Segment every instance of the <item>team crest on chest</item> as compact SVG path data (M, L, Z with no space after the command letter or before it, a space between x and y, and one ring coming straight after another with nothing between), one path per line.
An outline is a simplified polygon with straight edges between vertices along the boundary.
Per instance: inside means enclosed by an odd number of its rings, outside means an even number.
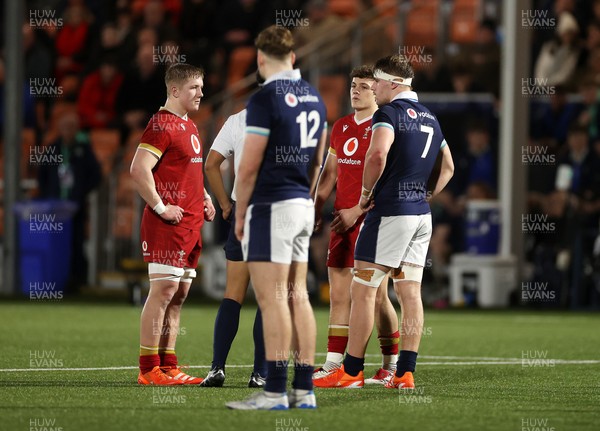
M365 130L363 137L363 139L367 139L370 131L371 131L371 126L368 126Z
M345 132L348 128L349 126L346 124L344 124L343 127L343 132Z

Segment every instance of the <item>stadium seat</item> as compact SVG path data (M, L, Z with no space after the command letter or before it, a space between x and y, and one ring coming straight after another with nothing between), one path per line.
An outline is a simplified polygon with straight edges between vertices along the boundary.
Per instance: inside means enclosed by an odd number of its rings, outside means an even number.
M233 50L230 57L229 62L227 82L227 86L230 86L239 81L245 77L250 66L256 59L256 51L254 47L248 46L250 47L239 47Z
M124 205L117 205L115 213L115 220L113 224L113 233L115 236L117 238L130 240L133 232L134 210L132 206Z
M406 18L406 26L403 43L406 46L415 46L436 47L439 34L438 26L440 13L440 0L414 0Z
M377 8L379 12L379 16L383 18L389 19L392 21L385 25L385 34L389 40L393 41L397 40L397 38L399 23L397 18L398 16L399 2L392 0L373 0L373 5Z
M361 8L360 2L357 0L329 0L329 6L330 12L334 14L342 17L351 18L355 18L359 15Z
M331 124L341 117L341 112L342 102L345 97L347 86L346 77L343 75L333 75L331 76L323 76L319 78L319 91L327 108L327 120L329 124Z
M106 129L93 129L90 133L90 142L93 150L102 168L103 176L108 176L112 169L116 157L120 142L120 136L118 130Z
M461 44L465 44L474 42L476 38L481 14L481 4L480 0L456 0L453 4L453 6L450 18L450 40L455 43Z

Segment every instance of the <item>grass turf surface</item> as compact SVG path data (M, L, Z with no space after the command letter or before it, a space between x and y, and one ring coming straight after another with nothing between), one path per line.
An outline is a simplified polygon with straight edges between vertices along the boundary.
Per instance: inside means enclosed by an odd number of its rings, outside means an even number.
M309 431L330 430L497 430L534 431L597 430L600 419L600 315L539 312L426 311L425 333L415 376L417 389L411 396L377 386L368 386L361 390L317 389L318 407L317 411L252 412L230 411L223 406L225 402L244 398L254 391L246 387L251 367L228 367L225 388L180 387L176 388L139 387L136 383L137 371L133 369L81 371L40 371L31 367L85 368L133 366L137 365L139 309L129 306L58 303L0 303L2 319L0 369L32 369L24 371L0 371L0 430L136 430L149 429ZM207 367L191 369L190 374L205 376L212 357L212 334L217 307L190 305L184 308L177 352L181 363ZM254 307L243 307L237 337L230 352L228 365L251 365L253 356L251 330L254 317ZM315 309L319 331L317 351L325 352L328 309ZM366 362L374 364L379 362L377 342L372 337ZM596 360L596 363L581 364L554 362L553 360ZM372 374L379 366L370 364L365 370L366 375ZM325 358L317 356L317 365Z

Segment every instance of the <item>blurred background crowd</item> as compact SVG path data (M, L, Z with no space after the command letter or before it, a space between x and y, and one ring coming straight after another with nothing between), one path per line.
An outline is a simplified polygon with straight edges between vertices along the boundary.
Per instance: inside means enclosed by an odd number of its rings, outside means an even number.
M21 148L21 185L23 198L52 198L73 200L80 206L74 218L72 290L85 286L109 286L127 282L127 274L141 257L138 228L142 206L127 173L146 121L165 102L164 70L171 62L188 62L206 69L204 96L199 112L191 114L200 131L205 154L227 116L242 109L254 86L255 59L254 38L262 28L274 23L292 28L297 42L298 65L306 78L319 88L327 104L329 124L350 112L348 73L352 67L397 52L410 56L416 75L412 83L422 100L438 117L455 159L456 173L447 190L433 201L434 230L424 282L424 297L430 305L445 307L448 299L448 266L453 253L469 252L468 201L496 200L498 189L498 148L503 1L496 0L218 0L28 0L22 28L25 57L23 98L25 112ZM600 206L600 0L535 0L532 8L540 19L531 28L531 72L514 92L529 100L529 141L513 143L521 149L528 173L527 215L540 215L547 228L523 229L527 262L524 281L545 281L559 296L553 306L577 308L600 306L600 243L598 239ZM315 287L326 282L325 258L328 230L313 238L311 270ZM228 226L221 220L205 228L205 258L223 259L218 245L224 241ZM32 148L55 147L46 154L63 154L61 164L31 163ZM4 125L4 63L0 55L0 130ZM216 275L211 282L222 283Z

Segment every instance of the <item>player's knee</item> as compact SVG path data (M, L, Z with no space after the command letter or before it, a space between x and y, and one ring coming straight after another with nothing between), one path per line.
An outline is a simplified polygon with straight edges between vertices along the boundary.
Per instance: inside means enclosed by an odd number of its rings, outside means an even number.
M375 268L364 268L362 269L353 269L353 282L359 283L359 284L375 288L378 288L383 280L387 273L379 269Z

